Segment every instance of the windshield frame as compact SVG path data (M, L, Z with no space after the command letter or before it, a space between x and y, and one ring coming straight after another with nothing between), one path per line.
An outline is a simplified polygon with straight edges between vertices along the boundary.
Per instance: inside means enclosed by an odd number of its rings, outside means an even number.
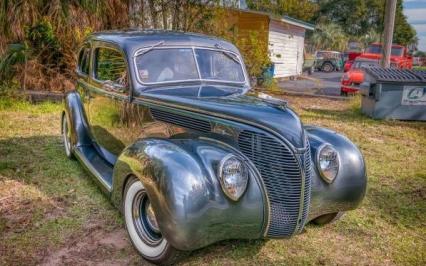
M138 82L142 85L147 86L154 85L171 84L191 82L201 82L199 83L207 82L225 84L239 85L242 86L248 84L248 76L246 72L245 66L241 57L238 53L225 49L216 48L199 46L177 45L171 46L157 46L153 48L152 46L147 46L136 50L133 56L133 60L135 71L135 75ZM173 80L171 81L149 82L143 82L140 78L138 72L137 74L138 69L137 62L137 57L144 54L148 50L148 52L155 50L161 50L165 49L191 49L195 61L198 78L196 79ZM216 51L224 53L229 53L235 56L235 59L237 59L243 73L244 81L232 81L212 79L205 79L201 78L201 72L199 68L199 63L196 56L196 49Z

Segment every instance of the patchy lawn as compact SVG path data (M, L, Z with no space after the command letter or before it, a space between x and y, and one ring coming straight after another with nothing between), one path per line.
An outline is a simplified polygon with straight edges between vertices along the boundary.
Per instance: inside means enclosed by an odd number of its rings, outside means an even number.
M385 264L426 264L426 123L387 121L376 121L362 116L357 107L359 103L357 98L348 102L314 98L286 97L306 123L328 127L346 135L360 147L366 158L369 180L367 196L360 208L345 215L340 221L322 228L308 225L304 233L289 240L225 241L195 252L181 263L185 265L212 264L366 264L374 265ZM16 265L39 264L79 264L137 264L143 262L132 248L124 231L123 221L117 212L101 193L89 176L77 162L65 159L60 134L60 117L61 105L45 103L38 105L0 100L0 264Z

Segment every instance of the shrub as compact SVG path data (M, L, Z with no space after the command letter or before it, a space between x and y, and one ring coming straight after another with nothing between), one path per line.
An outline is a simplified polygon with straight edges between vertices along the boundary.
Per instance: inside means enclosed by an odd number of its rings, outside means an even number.
M239 49L243 56L245 61L248 73L252 77L260 77L268 66L272 63L271 62L267 54L268 48L268 42L260 38L260 32L256 31L250 31L247 38L235 39L234 38L234 42Z

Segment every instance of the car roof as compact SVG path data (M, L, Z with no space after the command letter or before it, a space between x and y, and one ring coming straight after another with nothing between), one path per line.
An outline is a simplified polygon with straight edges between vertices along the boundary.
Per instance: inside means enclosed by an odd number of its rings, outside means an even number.
M117 45L125 51L125 52L133 54L137 50L143 47L148 47L162 42L162 46L198 46L212 48L221 48L238 53L238 49L232 44L222 39L197 33L194 33L162 30L130 30L97 32L90 35L87 40L92 41L102 41L112 43Z

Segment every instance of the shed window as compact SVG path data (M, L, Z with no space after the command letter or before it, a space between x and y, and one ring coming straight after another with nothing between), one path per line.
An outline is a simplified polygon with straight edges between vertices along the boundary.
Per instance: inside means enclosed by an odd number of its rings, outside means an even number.
M121 86L126 87L128 86L127 75L127 69L125 60L120 52L113 49L107 48L97 48L95 51L95 69L94 73L97 80L102 81L109 81Z

